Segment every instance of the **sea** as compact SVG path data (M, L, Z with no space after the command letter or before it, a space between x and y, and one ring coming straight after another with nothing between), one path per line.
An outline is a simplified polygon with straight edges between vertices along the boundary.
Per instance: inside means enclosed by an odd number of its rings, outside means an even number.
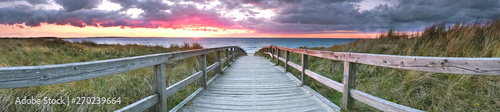
M123 44L121 45L130 44L148 45L155 46L161 46L168 47L171 45L182 45L185 43L197 43L201 44L205 48L210 48L226 46L238 46L245 50L248 53L253 53L259 50L260 48L271 45L289 47L293 48L304 47L329 47L334 45L351 43L357 39L335 38L229 38L231 37L225 38L154 38L136 37L138 38L130 37L110 37L96 38L75 38L63 39L72 42L87 41L91 41L98 44Z

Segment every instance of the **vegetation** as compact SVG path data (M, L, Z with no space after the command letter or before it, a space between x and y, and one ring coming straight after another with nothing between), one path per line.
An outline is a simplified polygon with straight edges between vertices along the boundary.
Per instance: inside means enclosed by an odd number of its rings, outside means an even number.
M471 75L435 73L379 67L368 65L359 65L357 68L356 85L356 89L363 91L383 99L414 108L429 111L500 111L500 76ZM371 39L357 40L353 43L340 45L335 45L331 47L324 47L310 48L308 49L324 50L342 52L351 52L381 54L416 56L453 57L500 57L500 20L489 22L457 23L453 25L437 24L428 27L422 32L413 34L402 32L397 32L391 29L387 33L381 34L378 39ZM314 57L310 57L310 66L311 70L342 83L343 64L339 61L335 61ZM322 84L311 79L311 87L316 90L336 104L341 106L341 93L327 87ZM356 102L354 111L376 111L376 110L360 102ZM291 53L292 62L300 64L300 54ZM298 70L292 70L292 74L299 74ZM260 50L257 54L265 56Z
M13 111L111 111L119 109L154 93L154 77L152 67L145 68L113 75L91 79L60 84L32 87L5 89L0 89L0 111L4 112ZM197 43L192 44L184 43L184 45L172 45L168 48L160 46L128 45L101 45L86 41L74 43L69 42L59 39L0 39L0 67L25 66L30 66L56 64L92 61L135 56L150 54L160 53L203 48ZM90 104L50 105L27 105L15 104L17 96L22 99L25 96L40 99L44 97L52 98L67 97L71 98L82 97L121 97L121 104ZM197 71L198 61L194 58L187 59L167 64L167 85L173 84L189 76ZM186 88L168 98L169 106L170 109L176 105L198 88L200 84L194 83ZM208 65L213 64L215 60L215 53L207 55ZM214 74L210 72L209 76Z

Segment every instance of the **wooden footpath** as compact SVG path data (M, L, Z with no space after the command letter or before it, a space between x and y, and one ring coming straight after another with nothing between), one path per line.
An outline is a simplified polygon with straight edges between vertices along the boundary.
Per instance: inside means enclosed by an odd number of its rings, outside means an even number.
M180 111L201 111L205 112L210 111L216 112L229 111L260 111L292 111L296 112L301 111L334 111L334 110L305 88L295 81L288 75L274 67L269 61L269 60L262 57L254 56L244 56L235 61L227 70L214 81L200 94L184 107Z
M263 47L258 51L269 55L271 61L265 58L247 54L242 48L235 46L222 47L182 51L113 59L85 62L51 65L12 67L0 67L0 89L29 87L64 83L106 76L152 66L154 73L155 93L115 111L116 112L135 112L148 110L154 112L199 111L203 112L212 111L220 112L229 111L283 111L287 112L312 111L341 111L340 107L334 104L309 87L308 79L315 80L331 89L342 93L342 110L353 111L354 101L358 101L381 111L392 112L424 112L422 111L377 97L356 89L356 65L362 64L400 69L438 73L479 75L500 75L500 58L473 58L439 57L405 56L326 51L270 46ZM189 58L197 58L199 63L199 71L172 85L166 85L166 63L170 63ZM323 76L332 74L319 74L309 70L309 57L312 57L344 62L343 79L342 83ZM197 80L201 87L173 108L168 110L167 97L171 96ZM291 56L301 56L301 62L296 64L290 61ZM300 71L300 80L290 73L291 68ZM207 61L207 55L215 55L216 60L211 62ZM207 73L213 71L216 75L208 80ZM285 67L273 66L283 63ZM207 62L212 64L207 66Z

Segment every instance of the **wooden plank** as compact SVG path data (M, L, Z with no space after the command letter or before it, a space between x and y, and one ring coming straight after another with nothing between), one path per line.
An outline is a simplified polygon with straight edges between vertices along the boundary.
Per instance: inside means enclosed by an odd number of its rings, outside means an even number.
M223 62L226 62L227 61L227 57L220 60Z
M332 80L328 78L316 73L306 69L305 72L305 74L314 79L315 79L320 82L340 92L344 91L343 90L343 84ZM298 70L301 72L302 68L303 67L299 65L292 62L288 62L287 66L288 65L289 65ZM281 58L278 60L285 61L287 60L283 58Z
M280 58L280 56L281 52L280 54L281 50L279 49L277 49L277 57ZM280 60L276 60L276 65L279 65L280 64Z
M342 103L343 107L349 110L351 110L353 106L354 102L353 98L351 97L350 90L355 88L355 78L356 68L355 63L349 62L344 62L344 67L343 90L343 94Z
M275 54L274 52L274 48L272 46L270 49L271 57L271 61L273 61L275 57L274 53Z
M307 69L309 65L308 64L308 55L304 54L302 54L302 62L301 77L301 81L302 81L301 85L307 85L308 83L307 79L307 75L305 74L305 70Z
M323 84L327 86L340 92L343 92L343 89L344 85L343 84L328 78L314 72L309 70L305 70L305 74Z
M171 53L173 56L169 58L169 62L173 62L178 60L182 60L188 58L210 53L222 50L229 48L238 47L236 46L227 46L225 47L210 48L204 49L189 50L183 51L173 52Z
M208 87L220 74L215 74L207 83Z
M301 72L302 72L302 66L301 66L290 61L289 60L288 65L289 65L294 68ZM282 57L278 58L278 60L285 61L287 60L284 58L280 58ZM266 53L269 54L270 56L270 53Z
M200 72L197 72L186 78L172 85L167 88L166 89L167 93L166 91L166 96L169 96L174 94L182 89L188 85L192 83L203 76L203 72L202 71L198 71Z
M232 49L231 47L231 61L235 61L235 58L234 55L235 57L234 52L235 52L233 47Z
M230 62L229 49L225 49L226 59L227 59L226 62L227 66L229 66Z
M167 88L166 83L166 67L165 63L161 63L163 64L155 65L154 68L154 72L155 78L156 84L155 82L156 88L156 94L158 94L159 99L158 103L154 106L156 107L155 110L162 111L167 111L167 97L169 97L165 94L167 93L166 88Z
M352 97L355 99L382 111L389 112L425 112L420 110L419 110L408 107L391 102L377 97L371 95L355 89L351 89L350 92Z
M172 54L155 54L153 55L149 55L133 57L116 59L97 61L53 65L34 66L12 67L0 67L0 74L0 89L7 88L11 88L26 87L46 85L62 83L82 80L104 76L142 68L159 64L167 62L168 58Z
M302 66L299 65L292 62L289 62L289 64L287 64L294 68L298 70L300 72L302 72Z
M105 76L118 73L134 70L167 62L171 62L195 56L206 53L214 52L220 50L222 50L237 46L230 46L226 47L222 47L203 49L183 51L178 52L164 53L140 56L123 58L106 60L75 63L51 65L34 66L12 67L0 67L0 85L2 85L0 89L7 88L11 88L26 87L46 85L62 83L82 80Z
M219 63L217 62L207 67L206 68L206 72L208 72L215 69L219 66Z
M159 98L158 94L156 94L144 98L138 101L124 107L118 110L113 111L115 112L138 112L143 111L158 103Z
M333 103L329 100L314 90L308 86L306 85L307 86L302 86L304 87L306 91L310 92L310 93L321 101L322 101L322 103L333 109L335 111L340 112L341 108Z
M285 56L286 54L285 59L286 59L285 62L285 72L290 72L290 68L288 64L290 59L290 51L286 51L286 52Z
M180 111L218 111L270 111L334 111L307 92L301 87L297 85L291 80L282 72L273 68L279 66L274 66L264 59L265 58L254 56L246 56L239 59L233 66L228 68L224 75L220 75L217 79L196 98L188 105L187 105Z
M189 102L192 100L204 90L203 88L200 88L198 89L181 102L172 109L168 112L177 112Z
M216 75L217 74L222 72L222 66L221 55L221 51L217 51L216 56L217 54L216 59L217 57L217 63L219 63L215 70Z
M387 67L411 70L423 71L441 73L465 74L482 75L500 75L500 58L468 58L446 57L434 57L412 56L385 55L381 54L352 53L346 52L335 52L327 51L311 50L292 48L282 47L278 47L279 49L286 50L297 53L302 54L307 54L311 56L343 61L354 62L364 64Z
M206 63L206 54L202 54L199 58L200 66L199 64L200 69L202 72L202 78L201 76L200 81L201 87L206 88L207 86L206 87L207 83L207 78Z

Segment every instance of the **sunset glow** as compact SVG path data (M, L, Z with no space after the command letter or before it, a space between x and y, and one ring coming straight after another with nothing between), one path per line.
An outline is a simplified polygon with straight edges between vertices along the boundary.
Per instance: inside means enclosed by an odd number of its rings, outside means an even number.
M32 0L0 1L0 25L0 37L42 37L46 36L61 37L106 37L110 36L125 37L275 37L298 38L375 38L380 33L392 28L398 31L417 32L428 26L440 21L445 21L451 24L458 21L466 21L475 19L486 20L493 20L500 15L500 8L496 6L482 5L476 6L464 1L458 1L459 7L446 7L455 9L440 11L433 11L433 9L449 5L448 0L442 1L427 1L423 2L401 1L370 0L352 1L293 1L271 0L246 0L226 1L222 0L204 1L180 0L176 1L164 0L132 0L128 1L110 0L82 0L78 2L68 2L53 0L44 1ZM400 9L404 7L427 7L425 8ZM426 12L425 15L419 12ZM490 3L494 5L499 3Z

